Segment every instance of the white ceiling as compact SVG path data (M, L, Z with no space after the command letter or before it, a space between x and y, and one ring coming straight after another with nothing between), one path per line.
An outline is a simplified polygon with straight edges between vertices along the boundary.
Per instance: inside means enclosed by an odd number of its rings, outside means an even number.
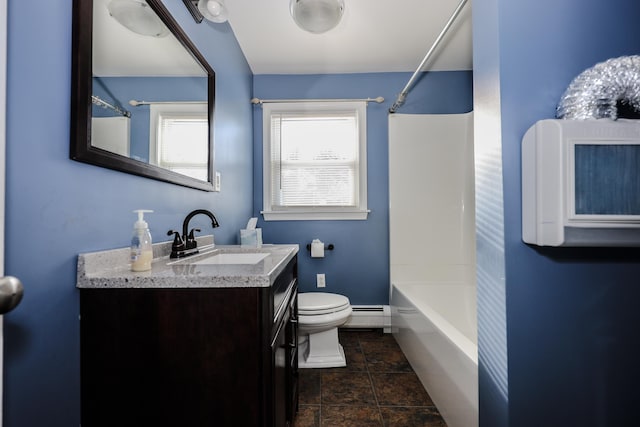
M229 22L254 74L304 74L386 72L413 72L417 67L458 5L459 0L345 0L344 16L338 26L323 34L311 34L297 27L289 12L289 0L224 0L228 11ZM472 66L471 4L469 0L427 65L425 70L471 70Z
M223 0L228 10L229 23L254 74L309 74L387 72L414 72L459 3L459 0L345 0L344 17L335 28L323 34L311 34L297 27L289 12L289 0ZM163 69L162 75L202 75L203 71L183 49L174 37L153 38L137 35L126 29L109 16L107 5L110 0L94 0L94 54L94 72L100 76L135 75L152 75ZM424 69L437 71L448 70L472 70L471 0L466 5ZM202 25L222 25L204 21Z
M104 77L127 76L203 76L207 74L172 34L159 38L142 36L127 29L110 16L107 7L111 0L94 0L93 7L93 62L92 69L94 75Z

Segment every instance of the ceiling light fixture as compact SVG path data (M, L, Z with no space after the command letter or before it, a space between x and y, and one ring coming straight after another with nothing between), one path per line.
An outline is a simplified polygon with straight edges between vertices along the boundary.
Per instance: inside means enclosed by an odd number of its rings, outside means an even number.
M198 9L203 16L208 20L215 23L223 23L227 21L227 10L222 0L199 0L197 5Z
M335 27L341 20L344 10L344 0L290 0L290 12L294 20L299 27L306 31L317 34L323 33Z
M107 7L110 15L119 23L128 29L140 35L155 37L163 37L169 34L169 30L162 21L146 2L139 0L111 0Z

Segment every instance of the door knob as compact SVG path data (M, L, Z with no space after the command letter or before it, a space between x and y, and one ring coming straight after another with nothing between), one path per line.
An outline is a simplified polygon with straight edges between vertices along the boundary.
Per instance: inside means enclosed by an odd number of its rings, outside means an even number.
M0 277L0 314L6 314L19 304L23 296L23 286L20 280L11 276Z

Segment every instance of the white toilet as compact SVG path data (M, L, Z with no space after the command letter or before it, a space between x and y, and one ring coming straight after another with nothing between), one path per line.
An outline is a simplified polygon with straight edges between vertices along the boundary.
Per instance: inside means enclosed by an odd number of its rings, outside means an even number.
M351 317L352 310L349 299L342 295L330 293L311 292L298 294L298 333L299 337L298 348L298 362L299 368L317 368L340 367L347 366L343 348L338 341L338 327L344 324Z

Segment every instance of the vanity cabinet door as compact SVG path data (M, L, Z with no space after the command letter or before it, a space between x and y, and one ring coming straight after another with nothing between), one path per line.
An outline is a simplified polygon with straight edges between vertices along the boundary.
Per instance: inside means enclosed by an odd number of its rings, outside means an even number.
M272 406L274 422L273 426L280 427L288 426L287 414L288 404L287 405L288 387L288 353L289 355L287 340L286 328L288 316L288 314L281 324L275 337L271 345L272 363L272 397L273 399Z
M292 426L293 422L298 409L298 340L297 289L290 300L287 327L287 375L287 418Z
M90 289L81 291L81 415L83 427L137 427L142 426L165 427L203 427L268 426L259 407L262 397L262 355L268 353L269 337L261 340L261 322L256 311L260 305L262 289L246 288L220 289Z
M295 278L290 284L290 298L287 302L287 309L277 330L271 346L273 380L272 378L273 394L272 408L275 427L292 427L298 403L297 342L297 291Z

